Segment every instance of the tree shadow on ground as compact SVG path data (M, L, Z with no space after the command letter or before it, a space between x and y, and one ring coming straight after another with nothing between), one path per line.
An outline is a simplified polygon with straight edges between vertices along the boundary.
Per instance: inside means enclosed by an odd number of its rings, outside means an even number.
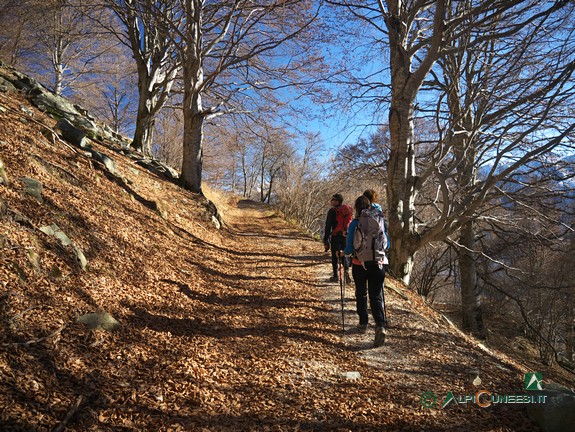
M345 348L343 344L334 342L329 339L313 333L311 327L292 325L278 325L271 322L267 325L256 325L245 327L233 327L227 324L224 315L221 321L211 323L195 318L177 318L153 313L137 305L124 304L131 310L133 314L124 318L123 322L131 328L152 330L156 332L167 333L177 336L183 337L204 336L224 341L228 340L232 341L239 338L258 337L267 339L270 346L279 346L283 344L282 339L291 339L295 341L307 341L341 349ZM328 327L321 331L326 334L337 334L337 330Z
M166 279L162 279L161 281L178 287L180 292L190 299L211 305L226 306L246 306L255 307L263 309L267 309L271 308L278 309L299 308L304 307L322 313L327 312L327 308L315 306L316 301L299 298L298 299L284 298L271 298L261 295L224 295L213 292L208 295L192 290L188 284L178 282Z
M230 247L224 247L206 241L192 234L185 229L171 222L168 222L170 227L173 231L179 233L184 238L190 238L193 245L210 249L218 250L231 255L242 257L264 257L268 258L271 257L287 259L302 259L302 256L300 256L269 252L254 252L242 250L237 250ZM305 260L313 260L317 259L322 260L326 259L322 252L316 255L307 255ZM266 237L277 239L279 237L270 235ZM284 238L287 239L295 239L291 235ZM313 239L307 238L301 238L310 242Z

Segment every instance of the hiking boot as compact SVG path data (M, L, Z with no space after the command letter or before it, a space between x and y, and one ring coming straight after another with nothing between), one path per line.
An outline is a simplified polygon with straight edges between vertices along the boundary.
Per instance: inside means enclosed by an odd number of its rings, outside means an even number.
M339 278L336 276L332 276L331 278L330 276L329 282L339 282Z
M345 280L346 284L350 284L351 283L351 279L349 274L347 273L345 273Z
M375 333L374 346L375 347L379 347L383 345L385 341L385 329L382 327L376 327Z

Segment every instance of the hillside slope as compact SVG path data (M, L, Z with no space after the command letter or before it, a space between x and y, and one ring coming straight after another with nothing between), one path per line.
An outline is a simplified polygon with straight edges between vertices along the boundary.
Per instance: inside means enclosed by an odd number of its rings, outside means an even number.
M30 105L23 95L0 93L0 153L5 175L0 188L0 420L2 430L138 431L255 430L461 430L502 431L535 430L521 405L498 405L485 409L469 404L440 409L422 407L421 393L476 392L470 385L470 376L481 375L482 387L504 395L522 393L523 370L504 358L487 353L445 323L408 290L403 298L391 290L387 293L389 313L394 324L384 348L370 349L371 336L342 335L339 313L339 287L322 282L329 265L320 245L281 219L268 207L245 201L231 202L224 214L225 228L216 229L206 200L137 165L134 160L93 141L93 149L114 159L115 173L82 151L48 133L57 122ZM108 312L120 325L113 331L89 328L77 318L95 312ZM354 323L351 288L347 292L347 322ZM342 374L359 371L360 380L346 379Z

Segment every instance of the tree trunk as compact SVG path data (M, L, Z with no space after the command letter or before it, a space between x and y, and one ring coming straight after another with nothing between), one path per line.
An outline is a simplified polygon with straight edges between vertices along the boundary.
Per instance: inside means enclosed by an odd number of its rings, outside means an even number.
M389 13L385 15L385 23L388 29L391 77L391 99L389 115L390 141L391 154L388 163L388 174L387 191L389 230L391 238L390 261L390 271L408 285L413 268L415 253L421 245L420 237L416 229L415 202L420 186L419 178L416 174L414 139L414 113L416 98L422 84L439 55L444 29L446 2L442 0L435 1L434 28L430 46L424 58L417 68L413 68L413 60L407 49L410 27L407 22L411 20L406 3L395 0L387 2Z
M263 202L270 203L272 190L275 177L275 174L271 173L270 174L269 184Z
M231 186L232 194L236 194L236 168L237 170L236 164L235 157L232 164L231 177Z
M148 84L147 68L143 65L141 61L137 61L139 79L138 86L138 106L135 131L133 139L130 145L133 148L144 154L151 149L151 142L153 138L153 124L154 120L150 111L150 95L148 89Z
M61 96L62 94L63 89L64 73L64 68L62 64L54 64L54 73L55 71L54 80L54 93Z
M264 186L265 166L265 148L262 152L262 155L260 163L260 202L264 202L265 198L264 197Z
M401 279L404 283L409 284L415 256L417 236L415 224L415 198L417 194L417 178L415 174L415 153L412 139L413 135L413 99L409 94L407 98L400 90L393 92L389 119L391 143L391 152L388 164L388 175L387 190L389 233L392 240L389 253L391 273ZM395 68L393 80L407 79L408 71ZM405 87L400 85L394 86L395 89Z
M485 338L481 304L481 294L477 282L476 255L474 251L475 244L474 221L469 221L461 227L458 254L461 279L462 324L463 330L471 333L475 336L481 338Z
M476 182L475 158L477 153L476 148L476 142L470 138L470 131L474 130L473 111L469 106L474 97L470 94L475 90L469 83L463 86L461 82L464 77L471 75L471 71L467 70L460 56L451 53L446 55L443 65L445 75L447 79L447 99L449 108L451 133L449 139L453 147L453 154L459 162L456 169L457 173L454 186L459 188L458 205L464 207L463 200L470 195ZM462 224L459 232L458 259L461 281L461 297L462 329L480 338L485 337L482 315L480 290L477 281L477 273L475 245L475 223L474 214Z
M202 110L201 96L196 93L184 95L184 133L182 170L180 180L181 187L196 193L202 193L201 186L203 158L203 131L204 117Z
M247 171L245 165L245 161L242 162L243 183L243 197L245 198L247 197L248 189L248 178Z
M150 156L153 142L153 135L155 124L155 118L148 108L148 104L149 98L144 95L140 94L139 100L139 104L136 121L136 126L133 139L130 146L143 153Z
M139 79L138 86L138 108L136 122L136 126L133 139L130 146L144 154L150 155L153 143L153 135L157 108L156 108L158 96L155 95L149 90L155 86L155 78L149 76L146 65L141 61L137 61Z

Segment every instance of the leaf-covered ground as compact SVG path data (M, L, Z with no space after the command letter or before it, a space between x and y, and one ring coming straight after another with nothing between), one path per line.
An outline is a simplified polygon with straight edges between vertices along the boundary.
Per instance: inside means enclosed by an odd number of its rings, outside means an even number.
M56 122L28 105L23 96L0 94L0 156L9 182L0 184L0 430L39 431L211 431L286 430L349 431L374 430L526 431L535 429L521 405L503 405L481 408L472 403L443 409L422 407L421 394L432 391L440 401L448 391L470 395L481 388L500 394L522 393L523 369L501 355L487 353L477 343L458 333L407 289L390 280L386 296L391 325L385 346L372 349L373 327L367 335L341 334L340 286L326 283L330 265L321 244L306 236L267 207L252 202L231 200L223 210L225 227L218 231L213 225L204 200L151 173L111 148L93 142L95 149L114 158L120 174L113 176L84 154L45 132ZM90 330L76 320L81 315L105 310L121 323L115 332ZM40 229L55 223L74 244L66 246ZM352 287L346 287L346 321L349 330L355 323ZM42 203L26 192L25 177L42 182ZM82 251L88 261L85 271L78 265L74 246ZM342 377L345 372L360 372L358 381ZM478 388L470 384L478 373L482 382Z

